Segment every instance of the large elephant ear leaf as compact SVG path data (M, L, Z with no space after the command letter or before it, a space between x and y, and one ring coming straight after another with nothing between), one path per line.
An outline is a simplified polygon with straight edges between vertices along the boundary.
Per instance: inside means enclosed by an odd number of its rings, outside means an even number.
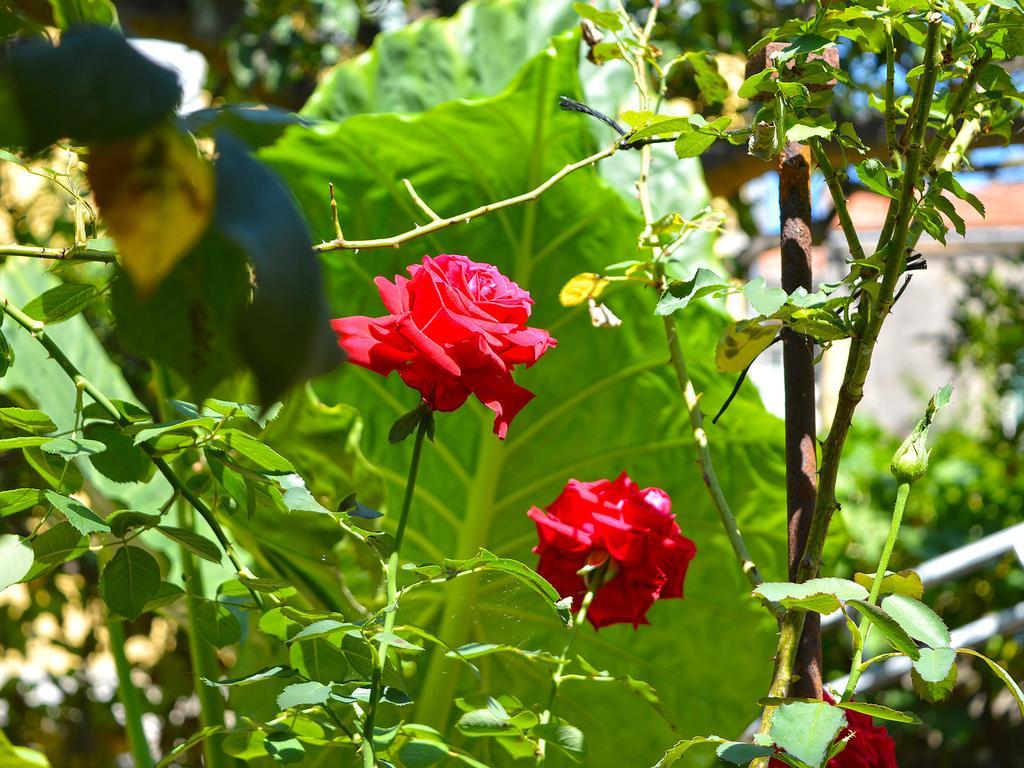
M445 101L458 98L481 98L495 95L508 85L525 61L548 45L551 36L579 24L579 17L568 0L480 0L466 3L450 18L425 18L408 26L378 35L372 48L360 56L339 63L323 77L301 112L307 118L339 121L357 114L390 112L405 113L424 111Z
M651 626L582 629L576 650L597 667L652 683L682 733L739 733L757 711L741 692L763 685L763 662L774 650L775 625L750 596L694 463L695 451L678 391L669 373L662 321L653 314L655 297L627 289L602 297L626 321L617 329L593 329L584 306L565 308L557 300L562 286L581 271L599 272L610 262L634 258L641 221L628 202L588 168L569 176L537 200L416 240L400 249L323 254L329 298L337 315L381 315L384 310L371 278L399 274L426 254L457 253L493 264L530 292L535 301L529 325L546 328L560 343L535 365L517 374L517 382L537 395L515 419L504 442L495 439L486 410L474 404L438 416L436 442L426 445L403 556L420 564L473 557L481 548L534 566L535 530L525 511L552 501L570 477L586 480L615 477L625 468L639 484L661 486L671 494L683 533L695 541L699 550L687 577L685 600L662 601L650 611ZM333 238L330 218L323 215L326 183L334 182L346 237L368 239L405 231L421 215L400 182L405 177L440 215L449 215L531 190L561 168L596 151L586 120L558 109L559 95L580 96L578 39L569 34L535 56L501 95L482 101L451 101L418 115L362 115L312 131L293 128L259 154L292 188L319 239ZM771 578L784 574L784 472L780 425L746 390L732 406L737 416L713 433L716 465L754 555ZM533 594L501 574L471 574L438 586L440 603L403 605L401 623L422 626L453 648L475 641L557 650L564 644L564 630ZM384 526L392 525L404 485L411 445L387 443L390 423L416 405L417 395L402 384L353 366L317 385L324 402L354 405L365 419L361 447L387 484ZM590 747L586 765L601 768L622 763L617 734L631 733L632 763L652 765L677 737L662 720L631 704L630 691L616 691L599 698L562 700L558 715L582 729ZM443 650L424 659L408 693L417 701L409 720L445 728L458 716L449 703L476 684ZM703 307L693 307L681 335L697 384L708 402L724 401L732 382L713 369L714 348L726 319ZM526 698L546 673L503 653L476 660L495 688ZM701 658L730 658L730 686ZM704 186L694 181L693 194L705 195Z

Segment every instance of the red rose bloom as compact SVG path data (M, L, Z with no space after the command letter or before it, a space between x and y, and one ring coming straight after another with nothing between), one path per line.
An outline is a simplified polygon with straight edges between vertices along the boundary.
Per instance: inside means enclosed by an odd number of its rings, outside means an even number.
M596 628L618 623L647 624L647 610L658 598L681 598L687 567L697 552L694 543L682 535L671 509L671 500L665 492L656 488L640 489L624 472L614 481L583 482L571 480L558 498L543 511L533 506L528 513L537 525L539 541L533 551L541 556L537 569L563 597L572 597L577 611L588 587L578 570L609 557L605 578L592 601L587 616Z
M875 726L871 716L850 710L845 710L847 725L837 736L837 740L845 739L848 735L853 734L843 750L834 758L827 763L827 768L897 768L895 744L884 727ZM787 765L774 758L770 763L770 768L788 768ZM826 692L823 699L832 705L836 701Z
M530 366L557 342L546 331L526 326L533 302L529 293L500 273L494 266L473 262L464 256L443 254L407 268L412 279L396 276L394 284L382 277L374 279L389 315L377 318L355 316L331 321L340 343L352 362L385 376L397 369L403 381L420 392L424 402L435 411L452 411L460 407L471 393L496 414L493 431L503 440L510 422L534 395L514 382L511 374L515 364Z

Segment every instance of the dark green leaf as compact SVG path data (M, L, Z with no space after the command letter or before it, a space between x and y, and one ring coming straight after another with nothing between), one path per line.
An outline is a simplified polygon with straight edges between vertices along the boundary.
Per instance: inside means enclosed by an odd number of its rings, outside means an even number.
M218 139L216 228L247 258L255 274L255 296L241 319L241 352L256 379L262 403L269 406L293 386L336 367L344 358L329 323L330 315L323 291L320 264L312 249L310 236L294 201L274 174L227 137L221 135Z
M117 483L147 482L155 473L155 466L147 454L135 444L132 438L115 425L109 423L95 422L86 425L83 432L90 440L99 441L105 448L99 452L89 456L89 460L93 467L107 478Z
M349 664L343 651L326 639L315 638L307 640L302 640L291 645L289 652L289 663L306 678L324 683L343 682L348 679Z
M149 613L171 604L184 597L185 593L181 587L169 582L161 581L156 591L153 595L146 603L144 607L144 612Z
M551 745L556 746L578 763L586 753L586 747L582 730L558 718L553 718L550 722L540 724L534 727L531 732L533 736L544 739Z
M685 308L690 302L702 297L727 289L729 285L728 280L705 268L698 268L693 277L686 281L671 281L660 299L656 309L657 315L668 315Z
M10 52L10 67L20 114L26 129L25 144L32 150L40 149L63 137L72 137L79 142L118 139L139 134L170 115L179 101L180 91L177 74L158 65L138 52L117 32L97 26L84 26L67 30L58 48L42 42L30 41L16 47Z
M124 537L132 528L148 528L159 524L162 517L158 514L152 514L131 510L117 510L109 515L106 522L113 534L119 537Z
M277 762L284 764L290 764L302 762L305 758L305 748L296 735L289 731L274 731L266 735L264 742L264 747L267 753Z
M25 510L42 503L44 499L44 491L37 489L29 488L0 491L0 517L5 517Z
M88 540L69 523L65 521L53 526L32 540L31 544L34 555L34 562L25 579L29 580L45 574L64 563L76 558L88 551Z
M213 541L189 529L162 525L157 527L160 532L183 546L197 556L214 563L220 563L222 559L222 552L220 546Z
M71 318L83 310L98 294L96 289L92 284L76 283L64 283L46 291L24 306L22 311L30 317L47 324L55 324Z
M427 406L423 404L399 417L392 425L388 434L388 439L391 444L396 444L402 442L416 430L422 420L428 417L430 410Z
M295 468L289 461L258 439L240 430L234 429L224 429L217 434L217 442L237 452L243 461L241 463L259 472L270 474L295 474Z
M917 715L911 712L898 711L882 705L857 701L837 702L840 708L865 714L878 719L895 722L910 724L918 724L922 721Z
M73 461L67 461L56 455L47 453L36 447L27 447L23 449L23 454L28 462L50 487L66 492L75 492L81 488L84 482L82 474Z
M196 624L201 635L207 642L216 647L220 648L233 644L241 638L242 630L238 620L228 607L218 602L210 601L203 601L196 610Z
M775 748L742 742L726 742L719 745L716 749L716 755L719 759L734 765L746 766L755 759L761 757L769 757L775 753Z
M103 570L100 579L100 591L107 604L112 610L128 619L135 619L141 614L147 602L155 595L160 584L160 571L156 560L146 551L134 546L122 546Z
M693 51L685 54L683 58L693 67L696 83L704 101L710 104L719 103L725 100L729 93L728 83L719 72L717 62L713 54L707 51Z
M425 768L438 762L448 756L449 750L445 745L437 742L420 739L412 739L404 744L399 751L399 757L406 768Z

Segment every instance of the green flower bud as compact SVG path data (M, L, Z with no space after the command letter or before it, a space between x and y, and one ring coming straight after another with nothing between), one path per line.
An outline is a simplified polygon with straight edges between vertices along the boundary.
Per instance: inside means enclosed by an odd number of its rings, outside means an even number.
M940 389L930 401L924 417L918 422L914 429L898 449L893 457L890 467L892 473L900 483L912 483L921 478L927 471L930 452L927 447L928 432L935 413L949 402L952 386L946 385Z

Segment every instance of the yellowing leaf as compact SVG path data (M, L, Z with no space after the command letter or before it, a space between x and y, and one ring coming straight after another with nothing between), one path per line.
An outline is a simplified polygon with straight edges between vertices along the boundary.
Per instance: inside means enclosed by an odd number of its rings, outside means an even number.
M880 594L901 594L912 598L920 601L924 591L924 587L920 577L917 573L911 570L904 570L897 573L887 572L883 579ZM874 575L859 572L854 575L855 582L870 590L874 580Z
M721 372L741 372L757 358L773 341L780 327L779 321L755 320L732 323L727 327L723 338L719 341L716 351L716 365Z
M597 274L588 272L579 274L569 280L560 291L559 298L561 304L567 307L579 305L591 298L596 298L600 296L604 289L608 285L608 281Z
M121 264L139 293L147 296L159 285L197 242L208 226L214 209L214 180L212 167L199 156L193 143L173 126L165 125L138 138L93 146L90 153L89 176L103 219L119 247Z

